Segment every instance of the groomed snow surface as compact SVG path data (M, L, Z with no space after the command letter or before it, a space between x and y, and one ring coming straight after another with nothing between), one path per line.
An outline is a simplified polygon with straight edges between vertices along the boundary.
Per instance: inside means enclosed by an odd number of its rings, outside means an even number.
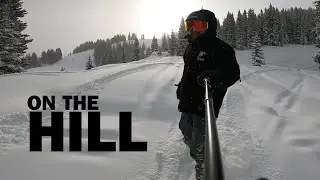
M161 57L153 56L141 61L99 67L88 71L84 71L85 63L92 51L87 51L82 53L66 57L55 65L33 69L26 73L1 76L0 81L0 180L89 180L191 180L195 179L194 163L189 156L189 149L184 145L178 125L180 114L177 110L178 102L175 97L175 84L179 81L183 68L182 57ZM241 67L242 82L238 82L229 89L225 98L217 124L225 170L226 179L247 180L265 176L271 180L320 180L320 77L312 57L318 50L312 46L289 45L281 48L269 47L264 48L266 60L269 64L263 67L251 67L250 51L237 52L237 57ZM54 95L58 98L64 95L99 95L98 105L101 112L101 140L106 141L118 139L118 116L120 111L131 111L133 115L133 141L148 141L148 152L87 152L87 113L83 112L83 152L68 152L68 112L65 110L65 152L57 153L50 152L50 138L43 137L43 152L29 152L29 121L27 99L33 95ZM50 125L50 110L43 114L44 125ZM57 110L63 110L64 106L60 101L56 105ZM65 72L59 72L61 66L67 67Z

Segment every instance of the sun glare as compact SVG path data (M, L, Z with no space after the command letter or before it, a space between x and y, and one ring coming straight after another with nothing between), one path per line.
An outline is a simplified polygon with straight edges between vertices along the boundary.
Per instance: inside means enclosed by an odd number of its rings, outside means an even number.
M202 4L205 0L144 0L141 10L140 15L140 28L143 34L144 33L146 38L151 38L155 35L159 39L163 33L170 33L172 30L177 31L179 28L180 22L182 17L186 17L191 11L196 10L201 8Z

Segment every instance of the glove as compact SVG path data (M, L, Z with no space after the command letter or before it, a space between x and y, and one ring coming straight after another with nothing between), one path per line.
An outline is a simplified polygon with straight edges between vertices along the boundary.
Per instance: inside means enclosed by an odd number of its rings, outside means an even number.
M179 101L180 91L181 87L181 83L180 81L177 85L176 96Z
M211 85L218 83L218 82L220 78L220 74L216 71L212 70L208 70L206 71L205 71L200 75L197 77L197 82L199 86L204 87L204 78L208 78L209 80Z

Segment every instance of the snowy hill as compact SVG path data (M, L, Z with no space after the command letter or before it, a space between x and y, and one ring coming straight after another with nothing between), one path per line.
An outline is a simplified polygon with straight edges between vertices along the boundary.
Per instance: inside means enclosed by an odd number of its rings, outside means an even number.
M144 60L128 63L103 66L89 71L82 71L83 64L90 51L64 58L59 64L41 68L32 72L4 76L0 76L1 89L0 118L0 180L34 180L39 179L54 180L58 179L73 180L86 180L90 179L101 180L109 179L116 180L126 179L131 180L194 180L194 166L189 156L189 151L182 141L182 136L178 126L179 116L174 84L180 79L183 68L182 57L150 57ZM262 176L275 180L318 180L320 176L319 168L320 130L319 113L320 99L320 73L306 68L315 65L312 61L312 56L316 50L313 46L290 45L282 48L265 47L265 56L272 64L262 67L251 67L249 51L238 51L237 57L241 67L242 82L238 82L229 89L223 103L217 124L227 180L235 179L242 180L255 179ZM83 152L70 152L56 153L48 152L50 148L50 138L43 138L45 152L37 153L28 152L29 126L27 100L32 95L54 95L58 97L64 95L99 95L99 108L101 112L101 138L105 140L118 140L118 112L123 111L133 111L133 141L148 141L148 152L88 152L87 131L87 113L83 114ZM61 65L75 70L70 73L52 72L59 71ZM68 121L65 123L65 148L68 149ZM51 118L47 111L43 116L46 125ZM63 106L58 103L57 110L63 110Z
M29 69L28 71L31 72L45 72L60 71L61 67L64 67L66 71L74 71L85 70L85 67L88 60L89 56L91 56L91 59L94 60L94 58L93 54L94 50L89 50L87 51L75 54L70 55L63 58L56 63L55 64L41 67Z

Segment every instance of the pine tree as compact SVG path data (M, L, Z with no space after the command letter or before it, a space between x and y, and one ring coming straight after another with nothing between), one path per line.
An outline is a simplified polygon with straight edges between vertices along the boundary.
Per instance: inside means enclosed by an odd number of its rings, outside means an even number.
M243 23L242 27L243 39L243 45L246 49L248 46L248 19L247 12L245 9L242 16L242 23Z
M57 48L55 52L56 54L57 61L61 59L62 59L62 52L60 48Z
M317 36L317 45L315 46L320 47L320 0L316 0L318 1L314 1L314 2L316 9L316 15L315 13L316 17L315 16L316 23L316 27L314 29ZM320 51L318 51L318 53L312 58L314 58L314 62L318 63L320 65ZM318 67L320 68L320 66Z
M152 52L152 50L149 46L146 50L146 57L147 57L151 56Z
M263 51L261 47L261 43L258 33L255 33L257 34L253 37L251 45L252 51L252 64L255 66L260 66L264 64L265 64L264 55Z
M26 11L22 9L22 2L15 0L10 1L1 1L0 4L0 74L15 73L24 71L24 67L28 66L27 60L25 58L24 53L27 48L27 44L33 40L27 40L28 35L22 34L22 31L26 28L27 24L18 19L25 16Z
M219 20L217 18L217 37L221 39L224 39L221 25Z
M27 44L33 41L33 39L28 39L29 35L28 34L24 34L22 33L27 27L27 23L23 22L20 18L23 18L27 13L27 12L22 6L23 3L22 0L10 0L8 3L10 10L10 16L11 20L13 20L15 25L14 28L15 31L19 33L13 35L17 38L18 38L19 42L17 43L20 45L16 46L16 51L21 59L22 63L22 65L24 61L23 56L26 52L27 48L28 50Z
M316 37L316 46L320 48L320 0L316 0L318 1L314 1L315 7L316 7L315 14L315 22L316 26L315 26L314 30Z
M144 40L145 38L144 34L141 35L141 40Z
M175 56L177 51L177 47L176 46L177 42L176 42L177 40L176 36L173 30L172 29L171 36L169 44L169 53L171 56Z
M187 39L183 38L186 36L187 32L185 30L185 22L183 16L180 23L180 25L178 34L177 45L177 56L183 56L185 50L188 44L188 43Z
M245 39L244 35L243 18L241 13L240 10L238 12L236 24L236 33L235 31L236 37L236 48L240 50L243 50L245 48L244 43L244 37Z
M93 67L93 62L91 58L91 57L90 55L86 64L86 70L89 70L93 68L94 66Z
M134 47L133 52L133 57L132 61L136 61L140 60L140 55L139 42L137 38L135 37Z
M225 37L225 41L233 47L236 47L236 24L234 19L234 15L232 13L228 12L226 19L224 19L223 24L223 30Z
M39 67L40 65L40 63L36 54L37 53L32 53L31 57L31 61L32 67Z
M158 43L156 37L154 36L152 40L151 48L152 52L153 52L157 51L158 47Z
M247 30L247 41L249 45L252 43L251 41L254 36L255 36L256 32L258 32L257 22L257 18L255 13L253 9L249 9L248 13Z
M162 50L166 52L168 51L168 42L166 34L164 33L162 37L162 41L161 46Z
M145 43L143 42L141 47L140 54L140 58L143 59L145 58L145 54L146 48Z
M122 52L121 57L121 61L122 63L126 62L125 53L125 49L123 44L122 49L121 54Z

